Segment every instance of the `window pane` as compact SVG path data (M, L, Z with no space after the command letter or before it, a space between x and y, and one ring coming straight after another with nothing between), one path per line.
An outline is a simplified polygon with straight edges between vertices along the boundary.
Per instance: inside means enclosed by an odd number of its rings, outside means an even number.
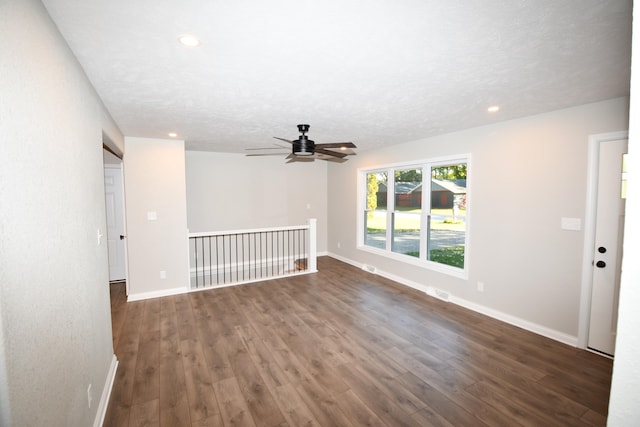
M394 197L393 230L392 251L416 257L420 256L420 237L422 205L422 168L412 168L410 169L396 170L394 174Z
M374 210L365 212L365 245L371 246L382 249L386 249L387 212L383 210Z
M393 238L392 251L410 256L419 257L420 245L420 213L396 211L393 217Z
M427 246L428 250L428 260L464 269L466 224L466 163L459 163L431 168L431 204Z
M364 221L365 227L364 240L364 244L382 249L386 249L387 211L387 172L375 172L373 173L367 173L366 178L367 187L365 216Z

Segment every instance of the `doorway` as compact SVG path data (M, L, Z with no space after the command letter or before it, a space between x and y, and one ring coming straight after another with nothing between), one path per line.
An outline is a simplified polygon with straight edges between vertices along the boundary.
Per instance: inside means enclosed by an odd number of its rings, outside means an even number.
M123 179L122 160L116 157L105 151L105 161L104 166L105 182L105 201L107 225L107 237L109 268L109 280L111 283L116 282L125 282L127 277L126 270L126 257L124 207L124 198Z
M628 144L628 132L615 133L594 135L589 138L589 161L587 201L587 210L585 220L585 241L583 255L582 294L580 309L579 346L613 358L615 347L624 226L625 196L625 155Z

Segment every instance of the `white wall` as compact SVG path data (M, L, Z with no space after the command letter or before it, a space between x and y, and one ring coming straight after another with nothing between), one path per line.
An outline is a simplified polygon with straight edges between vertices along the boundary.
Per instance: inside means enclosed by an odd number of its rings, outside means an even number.
M639 29L634 20L631 87L628 168L629 172L628 180L625 231L624 255L622 271L616 350L611 391L608 422L609 427L636 426L640 424L640 406L637 401L640 394L640 366L637 361L640 350L640 283L640 240L636 237L640 235L640 70L640 38ZM634 2L634 12L638 12L640 7Z
M127 235L129 300L173 294L188 289L188 250L185 179L185 160L184 141L125 137L124 171ZM150 220L148 215L154 213L158 217L154 220ZM161 270L167 274L163 280L160 275Z
M316 218L318 222L318 252L326 252L327 208L327 166L325 161L316 161L312 163L286 163L282 156L249 157L239 154L231 154L187 151L186 160L188 225L191 232L217 231L306 224L308 218Z
M369 264L388 274L397 276L407 281L444 290L464 304L499 316L566 342L576 342L580 293L583 232L560 230L561 217L584 218L586 192L588 135L628 129L628 100L624 98L607 101L467 130L359 154L352 162L337 166L329 165L329 229L328 239L329 251L352 262ZM387 164L470 152L472 158L469 172L470 196L470 213L469 280L463 280L395 261L356 249L356 185L357 167L372 167ZM484 292L477 291L477 281L484 281Z
M97 232L106 235L102 149L102 130L106 122L113 124L89 82L40 2L36 0L11 1L0 0L0 53L0 260L0 426L88 426L94 423L103 390L114 362L110 315L106 237L98 245ZM89 383L92 387L93 403L88 407L87 390ZM114 141L120 139L112 125L110 132Z

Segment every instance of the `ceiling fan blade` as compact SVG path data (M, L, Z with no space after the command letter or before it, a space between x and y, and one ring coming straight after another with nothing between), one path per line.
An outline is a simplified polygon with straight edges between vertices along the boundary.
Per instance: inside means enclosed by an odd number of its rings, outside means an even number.
M293 144L293 141L288 140L283 138L278 137L274 137L274 138L288 143Z
M268 153L250 154L245 154L245 156L280 156L286 154L286 153L279 152L277 153Z
M347 161L348 160L347 158L329 157L328 156L326 157L320 158L323 160L335 163L343 163Z
M347 156L347 154L338 152L335 152L330 150L326 150L323 148L318 148L317 144L314 151L317 153L335 157L342 158Z
M351 142L339 142L337 143L329 143L315 144L316 149L317 148L357 148L355 144Z
M279 150L286 149L286 147L265 147L261 148L245 148L246 151L254 151L271 150Z

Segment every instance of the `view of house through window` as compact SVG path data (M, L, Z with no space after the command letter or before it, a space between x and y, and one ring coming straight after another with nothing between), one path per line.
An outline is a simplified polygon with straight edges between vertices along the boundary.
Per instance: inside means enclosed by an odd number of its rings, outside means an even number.
M467 196L466 189L467 167L466 162L443 166L436 166L431 168L431 190L427 244L428 251L427 259L436 262L464 269L466 232L466 204Z
M422 209L422 168L413 168L409 169L395 170L394 175L394 199L393 224L392 251L398 253L405 254L410 256L419 257L420 238Z
M446 164L425 162L419 165L386 168L362 172L366 188L361 189L361 193L365 200L363 245L369 247L417 259L463 269L465 265L465 252L467 237L467 161L463 159Z

